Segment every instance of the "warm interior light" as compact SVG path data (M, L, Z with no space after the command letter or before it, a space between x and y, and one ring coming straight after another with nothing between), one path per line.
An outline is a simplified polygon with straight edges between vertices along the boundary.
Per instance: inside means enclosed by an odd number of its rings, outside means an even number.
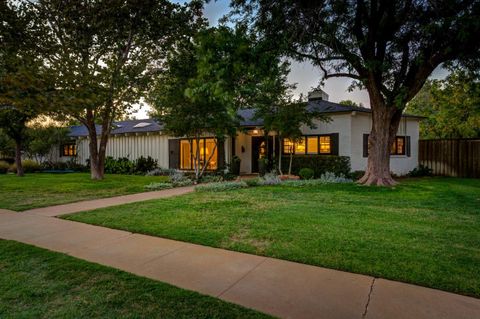
M257 134L260 132L256 129L254 129L253 132L253 134Z

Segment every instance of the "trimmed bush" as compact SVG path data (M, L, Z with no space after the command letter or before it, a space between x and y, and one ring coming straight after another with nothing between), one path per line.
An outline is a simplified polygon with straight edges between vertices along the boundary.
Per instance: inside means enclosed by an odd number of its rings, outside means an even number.
M292 174L299 175L299 171L303 168L311 168L314 172L314 178L319 178L323 174L327 172L331 172L338 176L342 174L347 177L350 172L350 158L345 156L325 155L294 155L292 162ZM282 170L284 173L288 172L289 156L283 156L282 159Z
M10 167L10 164L5 161L0 161L0 174L6 174L8 171Z
M349 174L349 177L354 180L355 180L355 181L360 179L360 178L364 176L365 172L366 171L358 170L356 171L354 171Z
M231 190L244 188L249 186L243 181L231 181L229 182L223 182L204 184L196 186L195 189L196 191L213 192Z
M306 180L313 179L314 175L314 173L313 169L309 168L303 168L299 170L299 175L302 180Z

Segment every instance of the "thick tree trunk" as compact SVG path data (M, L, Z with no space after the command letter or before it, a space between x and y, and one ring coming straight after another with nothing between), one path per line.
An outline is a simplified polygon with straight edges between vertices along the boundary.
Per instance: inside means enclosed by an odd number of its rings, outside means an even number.
M357 182L367 185L392 186L396 184L391 175L390 170L390 157L391 145L393 144L400 121L402 112L394 107L387 107L383 105L377 106L372 105L372 129L368 141L368 160L367 169L364 176Z
M18 141L15 141L15 157L16 171L16 175L20 177L23 177L24 175L24 170L22 164L21 156L22 144L20 140L16 140Z
M282 159L283 145L282 138L279 134L279 148L278 165L278 170L280 175L283 175L282 168Z

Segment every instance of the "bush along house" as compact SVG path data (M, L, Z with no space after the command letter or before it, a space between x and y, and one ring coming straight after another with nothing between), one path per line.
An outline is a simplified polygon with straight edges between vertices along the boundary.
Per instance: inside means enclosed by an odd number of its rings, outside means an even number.
M228 164L235 155L240 159L240 174L259 173L259 159L274 154L278 155L278 143L283 143L283 150L293 150L292 172L297 174L299 169L306 167L312 168L318 174L325 171L342 172L365 170L368 156L368 137L372 122L371 110L367 108L342 105L328 101L328 95L321 91L310 92L307 106L329 116L331 120L327 122L317 121L314 129L302 127L303 137L300 142L293 143L287 139L280 141L273 136L268 136L268 142L262 131L262 119L254 119L254 109L244 109L238 112L242 120L236 135L225 141L225 160ZM187 139L170 136L164 132L161 124L152 119L116 121L107 146L107 155L116 158L126 157L131 160L149 156L157 160L159 167L191 170L193 163L190 150L190 144ZM391 148L390 168L395 175L404 175L418 166L419 121L421 117L406 114L402 118L395 141ZM72 126L70 132L71 142L60 146L60 161L72 160L84 165L89 157L88 138L87 129L83 126ZM213 170L223 166L219 159L214 136L205 136L200 142L200 156L202 160L211 159L206 169ZM282 165L287 170L289 154L282 154L285 158Z

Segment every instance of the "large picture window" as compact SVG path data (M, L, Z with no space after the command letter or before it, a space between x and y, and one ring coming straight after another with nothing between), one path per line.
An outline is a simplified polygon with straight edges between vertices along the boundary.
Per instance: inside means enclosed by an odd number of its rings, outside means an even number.
M298 142L294 142L289 139L283 139L283 154L288 154L292 153L299 155L315 155L322 154L327 155L332 154L332 139L330 135L313 135L309 136L305 136Z
M61 152L62 156L66 157L69 156L76 156L77 154L76 144L74 143L69 143L67 144L63 144L61 148Z
M213 170L217 169L218 154L214 138L201 138L199 141L198 146L196 140L181 139L180 144L180 169L187 170L194 170L194 157L197 153L197 146L199 153L200 165L202 168L206 161L210 160L206 168L208 170ZM193 154L192 156L191 147L193 147Z

